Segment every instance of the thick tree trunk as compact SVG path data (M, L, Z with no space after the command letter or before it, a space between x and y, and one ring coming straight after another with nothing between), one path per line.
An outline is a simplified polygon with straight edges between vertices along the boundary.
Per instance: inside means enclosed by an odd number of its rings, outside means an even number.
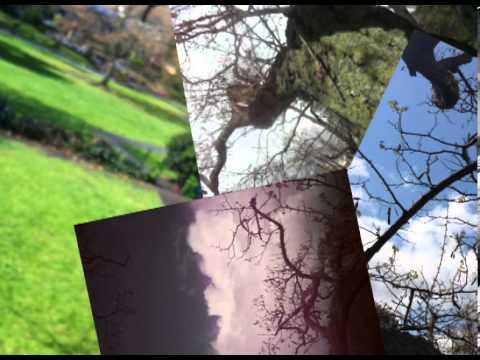
M299 5L292 7L288 14L288 21L286 33L287 41L287 47L280 51L271 67L268 79L259 89L249 108L251 125L264 129L272 126L278 116L285 111L300 94L293 89L281 92L278 88L279 78L279 71L289 59L287 55L290 50L300 48L305 40L308 43L318 41L321 37L335 34L341 32L355 32L367 28L381 28L385 30L401 30L407 39L418 29L414 24L400 16L382 7L361 5L352 6L334 5L327 5L309 6ZM451 39L445 39L436 35L437 41L443 41L464 51L468 54L476 54L476 50ZM428 55L433 49L426 48L420 53L416 52L415 58L418 59ZM456 97L451 96L452 100L446 103L445 108L451 107ZM447 84L431 84L437 88L446 88ZM427 33L423 32L424 37L429 37ZM432 66L438 68L436 61ZM439 69L439 72L445 72L445 69ZM412 61L410 56L405 61ZM323 71L322 76L329 76Z
M472 58L468 53L465 53L438 61L435 59L434 50L440 41L434 37L422 32L417 31L412 34L408 45L402 57L408 68L411 76L416 76L417 72L424 76L431 84L433 89L433 103L440 109L450 109L454 107L458 101L460 94L458 82L452 75L459 71L459 67L470 62Z
M341 6L337 5L331 6L320 5L316 6L304 6L300 5L292 7L288 15L288 22L286 31L287 47L280 51L271 67L268 79L259 89L256 97L250 105L250 119L253 126L264 129L272 126L278 116L286 110L297 97L302 95L294 88L278 90L280 68L285 67L287 62L292 60L287 56L290 51L300 48L305 43L310 44L325 36L348 31L358 31L365 28L374 27L379 27L387 30L398 29L404 32L407 37L415 29L411 23L385 9L374 6ZM319 71L319 77L324 78L329 76L323 63L323 67Z

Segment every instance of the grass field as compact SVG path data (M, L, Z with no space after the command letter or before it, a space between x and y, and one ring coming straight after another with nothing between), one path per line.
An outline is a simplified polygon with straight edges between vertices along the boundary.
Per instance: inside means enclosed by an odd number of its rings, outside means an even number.
M0 10L0 28L9 31L14 32L18 35L41 46L54 50L67 59L74 61L84 66L90 66L89 62L82 56L71 50L61 46L60 47L56 46L55 41L50 38L42 32L38 30L31 25L13 18Z
M160 198L154 190L130 181L74 162L51 156L39 149L5 137L0 137L0 166L2 173L0 180L0 255L0 354L84 354L97 353L98 349L75 236L73 225L97 219L160 206Z
M61 157L58 152L26 140L14 139L0 132L0 354L95 354L99 352L73 225L81 223L161 206L160 196L154 188L121 175L108 172L98 166ZM102 78L86 67L87 62L79 55L65 48L56 48L53 41L31 26L12 19L0 11L0 28L15 28L15 33L22 38L0 31L0 98L9 98L8 106L21 118L32 118L43 124L54 124L67 129L93 131L98 129L143 143L164 147L172 137L189 131L185 105L131 89L116 83L111 83L109 91L94 84Z
M46 51L37 48L19 39L7 34L0 33L0 72L2 76L0 80L0 96L9 98L11 104L20 115L34 116L41 121L59 123L66 127L101 129L128 138L153 145L164 146L172 136L188 131L188 122L179 120L186 117L181 105L161 100L151 95L137 92L115 83L112 92L95 85L101 78L93 73L74 66ZM152 109L157 110L156 116L152 114Z

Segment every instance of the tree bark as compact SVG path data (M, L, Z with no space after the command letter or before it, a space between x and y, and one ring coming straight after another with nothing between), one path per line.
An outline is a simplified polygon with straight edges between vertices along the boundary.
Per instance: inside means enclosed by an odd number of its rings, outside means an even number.
M148 17L155 7L159 5L147 5L147 6L144 11L141 18L142 22L146 22L148 18Z
M299 95L294 91L280 94L277 88L279 70L288 59L287 54L289 50L298 48L302 45L301 38L308 42L317 40L323 36L327 36L340 32L358 31L370 27L378 27L388 30L401 30L407 39L416 34L421 33L424 37L435 36L431 42L443 41L462 50L469 55L476 56L476 50L466 45L451 39L446 39L423 31L407 20L382 7L359 5L354 6L332 5L327 5L310 6L298 5L292 7L287 14L288 20L286 33L287 41L287 47L280 51L271 67L268 79L258 90L256 97L250 105L250 120L253 126L264 129L271 127L279 115L286 110ZM445 81L439 83L437 78L427 77L437 91L437 96L441 95L438 89L446 89L451 83L446 76L440 77ZM412 56L405 58L405 62L411 62L422 58L426 51L425 59L429 57L431 51L433 59L433 49L428 48L420 53L416 52L416 57L412 60ZM440 66L440 62L430 62L429 69L438 69L437 73L444 74L447 70ZM456 103L454 94L448 93L449 101L444 102L444 108L452 108ZM439 102L440 108L443 103Z
M108 87L110 81L113 77L115 73L116 69L116 62L114 61L112 61L107 72L100 83L99 84L99 85L104 87Z

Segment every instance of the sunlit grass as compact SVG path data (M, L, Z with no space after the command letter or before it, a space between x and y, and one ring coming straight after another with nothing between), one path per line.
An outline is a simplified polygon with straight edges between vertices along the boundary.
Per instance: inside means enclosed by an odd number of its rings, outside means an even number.
M80 223L160 206L160 198L154 190L117 176L70 161L54 157L20 142L0 137L0 167L2 171L0 178L0 288L0 354L84 354L99 353L73 226Z
M114 85L113 90L125 96L121 97L95 84L99 79L97 75L73 66L52 55L9 35L0 33L0 96L9 97L12 105L19 114L34 117L46 122L56 122L68 127L85 127L96 128L139 141L164 147L171 137L188 131L188 122L178 120L186 117L181 105L174 105L146 94L139 93L119 85ZM145 110L143 106L153 109L158 109L158 114ZM131 101L125 98L131 97Z

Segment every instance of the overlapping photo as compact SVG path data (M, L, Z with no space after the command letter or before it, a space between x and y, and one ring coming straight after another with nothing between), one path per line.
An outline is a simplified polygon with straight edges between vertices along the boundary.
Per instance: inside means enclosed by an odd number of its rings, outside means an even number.
M348 171L354 198L365 251L369 261L374 297L380 307L378 311L393 320L384 331L397 342L386 341L388 352L400 351L405 354L476 354L478 329L477 300L478 279L477 150L477 88L478 58L418 31L412 37ZM412 67L406 60L411 54L418 62ZM432 50L426 55L427 47Z
M258 188L77 226L76 232L102 354L382 354L384 346L373 299L354 206L345 170L318 177L281 183Z
M434 35L471 55L475 55L475 8L470 6L450 6L361 5L355 6L333 5L304 6L290 5L200 6L171 6L177 44L202 186L206 196L291 179L295 179L349 166L375 113L380 100L413 33L417 31ZM427 74L420 69L416 71L417 61L433 56L431 46L427 46L405 54L403 59L414 73ZM444 99L444 107L452 106L453 99Z
M0 5L0 195L0 354L195 354L478 355L478 9L472 5Z

